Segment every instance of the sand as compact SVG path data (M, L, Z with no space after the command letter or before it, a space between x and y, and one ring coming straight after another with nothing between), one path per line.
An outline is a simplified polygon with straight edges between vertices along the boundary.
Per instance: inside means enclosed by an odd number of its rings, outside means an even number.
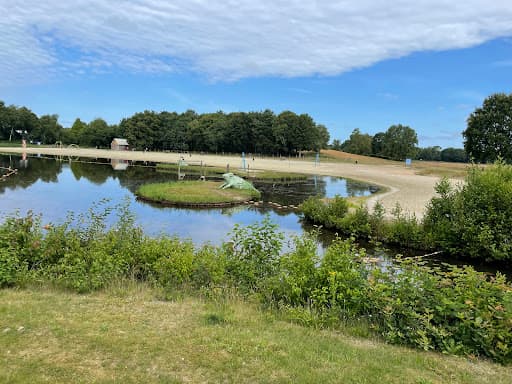
M365 202L371 210L378 200L383 204L388 214L399 203L405 212L416 215L417 218L423 218L428 202L435 194L434 188L439 179L438 177L416 175L414 168L407 168L403 165L395 164L372 164L328 162L322 161L318 164L311 160L266 158L254 158L246 158L246 164L251 169L271 170L343 177L368 182L386 188L383 193L375 194ZM1 147L0 153L20 153L53 155L66 157L109 158L142 161L176 163L181 155L177 153L149 152L139 151L116 151L96 149L62 148L47 148L43 147L20 149L22 148ZM200 154L184 155L185 160L191 164L205 164L211 166L219 166L226 167L228 163L233 170L242 166L242 156L227 156Z

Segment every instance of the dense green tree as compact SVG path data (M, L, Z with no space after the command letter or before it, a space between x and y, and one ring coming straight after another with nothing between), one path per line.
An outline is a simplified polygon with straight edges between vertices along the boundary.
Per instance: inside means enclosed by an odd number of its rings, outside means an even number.
M164 111L159 114L159 116L161 127L161 135L158 141L160 145L161 149L168 150L178 150L183 149L184 145L186 141L186 125L180 124L179 121L179 115L175 112L169 113L171 112Z
M4 140L9 138L9 135L11 131L11 123L9 113L10 112L3 101L0 101L0 140Z
M39 119L32 111L25 107L18 107L11 105L7 107L4 102L0 102L0 139L7 140L21 140L21 132L29 137L34 130L38 128L39 123Z
M135 113L132 117L122 120L119 126L120 130L128 141L131 147L139 150L148 148L149 149L157 149L162 142L162 133L161 120L159 116L156 112L147 110L141 113Z
M70 144L76 144L81 142L82 140L81 141L82 136L87 129L87 123L83 122L78 118L73 122L72 126L69 131L69 134L67 135L66 142Z
M481 162L491 162L501 158L508 162L512 161L512 94L508 95L501 93L488 96L484 101L482 107L476 109L469 117L467 121L467 128L463 133L465 150L470 157L476 161Z
M305 114L298 115L290 111L284 111L278 115L274 121L273 130L273 134L276 140L280 152L290 154L305 150L314 150L318 145L318 139L319 137L317 127L312 119L309 115Z
M416 159L428 161L440 161L441 159L441 147L437 146L433 146L431 147L419 148L416 154Z
M223 150L233 153L239 153L250 150L252 146L252 135L253 131L252 127L253 121L247 113L241 112L227 114L225 130L223 130L221 146Z
M360 132L359 128L355 128L351 134L349 139L345 141L342 145L342 150L349 153L356 154L364 155L368 155L372 153L372 137L368 134L364 134Z
M193 150L200 151L218 152L223 150L221 143L223 143L223 132L226 126L227 116L222 112L215 112L217 113L202 114L196 119L195 119L188 124L187 141L189 148Z
M316 148L313 148L317 150L328 148L328 144L330 139L330 135L326 126L321 124L317 125L316 126L317 135L317 139Z
M431 234L434 241L445 251L463 257L469 257L484 260L512 260L512 243L509 238L512 231L512 166L499 162L485 168L474 166L470 168L464 184L454 188L446 178L437 185L436 190L438 197L433 198L428 206L424 221L426 231Z
M393 125L384 133L383 142L382 154L386 157L396 160L402 160L409 157L414 157L418 141L416 132L412 128L400 124L396 125Z
M127 139L131 147L137 149L166 150L188 150L214 152L251 153L273 154L278 153L291 154L306 150L317 150L327 147L329 139L329 132L325 126L316 124L308 114L298 115L290 111L285 111L277 116L270 110L258 112L234 112L226 115L223 111L198 115L193 109L180 114L166 111L161 112L145 111L123 119L119 125L109 125L105 120L98 118L87 124L77 118L69 129L64 129L58 122L57 115L46 115L39 118L25 107L6 106L4 102L0 102L0 139L8 140L10 136L19 140L21 136L17 132L27 132L27 137L50 144L60 140L67 144L75 143L83 146L108 147L114 137L122 137Z
M40 142L44 144L53 144L61 139L62 133L62 126L58 122L58 115L44 115L39 118L39 123L37 126L32 132L30 136L32 139Z
M85 126L79 137L79 144L84 146L104 148L108 148L111 142L114 137L118 136L117 127L116 125L111 126L104 120L100 118L96 118Z
M372 149L372 154L376 156L382 156L383 154L383 146L385 134L384 132L379 132L374 135L372 139L372 145L371 143Z
M331 147L332 149L340 151L342 148L342 144L340 140L338 139L334 139L332 142Z
M441 159L442 161L451 162L468 162L468 158L467 154L465 150L461 148L446 148L441 151Z
M277 151L277 145L273 130L274 121L276 117L274 113L270 110L266 110L261 112L250 112L249 115L252 121L251 123L252 131L251 137L253 138L252 141L247 149L248 152L259 153L273 153Z

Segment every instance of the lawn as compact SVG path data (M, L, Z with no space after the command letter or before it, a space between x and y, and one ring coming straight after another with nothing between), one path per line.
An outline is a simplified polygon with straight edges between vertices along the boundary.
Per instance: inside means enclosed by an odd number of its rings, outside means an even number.
M512 369L483 361L474 361L388 345L376 340L356 338L345 332L304 327L282 319L232 295L219 294L215 297L203 298L182 293L166 295L140 283L114 283L107 289L92 294L80 295L44 287L21 290L15 289L0 289L0 382L11 383L206 383L403 383L512 383ZM163 301L164 296L173 301Z
M141 186L137 192L137 196L149 201L180 205L203 205L226 204L234 204L259 198L260 194L257 190L246 190L230 188L225 189L221 189L222 182L200 181L179 181L175 182L148 184Z

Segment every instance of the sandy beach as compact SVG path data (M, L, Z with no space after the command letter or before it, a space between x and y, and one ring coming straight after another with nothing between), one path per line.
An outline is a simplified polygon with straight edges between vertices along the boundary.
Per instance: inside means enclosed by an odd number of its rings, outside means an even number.
M419 218L423 217L427 203L434 195L434 187L439 178L430 176L423 176L415 174L414 168L407 168L402 165L378 165L320 161L318 165L313 161L293 158L285 159L251 157L245 160L248 167L254 170L271 170L344 177L367 182L386 188L386 192L377 194L366 201L366 205L371 209L377 201L381 202L388 213L399 203L403 209ZM107 158L141 161L177 163L181 154L173 153L135 151L116 151L97 149L67 148L23 148L1 147L0 153L19 153L53 155L67 157ZM226 167L228 163L233 170L242 166L242 156L225 156L193 153L184 155L186 161L192 164L205 164L211 166L219 166Z

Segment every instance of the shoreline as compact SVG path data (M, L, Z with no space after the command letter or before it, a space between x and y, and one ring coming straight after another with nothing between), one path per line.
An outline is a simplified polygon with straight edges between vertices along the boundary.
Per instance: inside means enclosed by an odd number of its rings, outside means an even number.
M398 202L404 211L421 219L425 212L427 204L435 194L435 186L440 177L416 175L413 168L408 168L398 165L379 165L330 162L323 161L317 164L314 161L294 158L286 159L280 159L264 157L253 159L245 158L246 165L249 169L260 170L269 170L327 176L342 177L374 184L384 191L373 195L366 199L365 203L371 211L378 201L383 205L388 216ZM5 147L0 147L0 153L13 154L38 154L73 157L102 158L120 160L145 161L161 163L175 163L179 161L182 155L178 153L150 152L142 151L116 151L103 149L81 148L67 148L31 147L27 148ZM242 158L238 156L203 154L192 153L185 156L185 161L212 166L239 168L242 164Z

